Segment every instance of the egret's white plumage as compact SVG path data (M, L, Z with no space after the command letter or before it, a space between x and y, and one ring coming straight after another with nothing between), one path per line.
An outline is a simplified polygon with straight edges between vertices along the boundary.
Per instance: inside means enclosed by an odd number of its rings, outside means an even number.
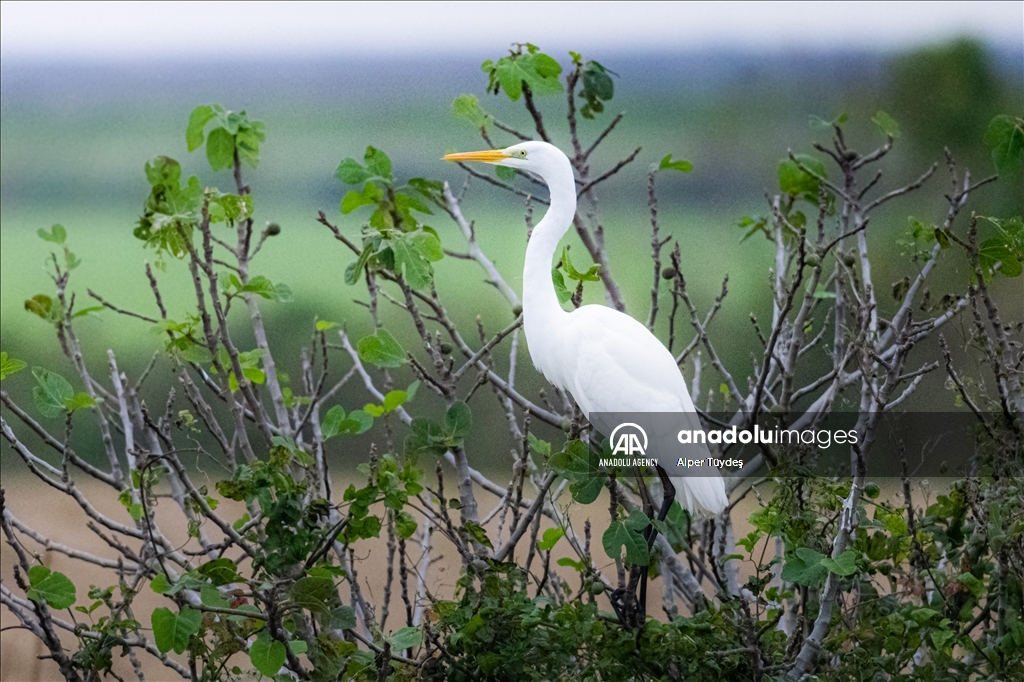
M445 159L482 161L533 172L549 186L551 204L543 219L535 226L528 244L523 275L523 315L527 343L534 364L552 384L570 392L585 414L596 412L682 412L696 414L683 377L671 353L644 325L622 312L600 305L587 305L567 313L558 302L551 277L552 262L559 242L571 225L576 211L576 187L569 159L550 143L531 141L498 150L447 155ZM693 511L695 503L716 514L728 504L722 477L672 478L680 504Z

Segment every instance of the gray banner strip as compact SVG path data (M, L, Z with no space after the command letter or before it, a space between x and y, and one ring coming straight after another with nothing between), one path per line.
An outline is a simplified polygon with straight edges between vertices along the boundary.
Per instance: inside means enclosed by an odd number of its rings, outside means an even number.
M590 422L604 439L602 451L591 451L591 469L595 472L612 468L652 467L657 462L670 476L690 476L748 474L752 459L766 449L781 462L774 475L849 476L855 446L863 446L866 433L858 432L858 413L832 413L795 428L767 415L752 426L728 425L736 414L711 414L704 425L695 413L629 413L591 413ZM866 462L870 477L900 476L902 456L906 458L911 477L967 476L977 456L985 450L975 415L968 413L897 413L883 415L875 429ZM1024 457L1018 442L1018 456Z

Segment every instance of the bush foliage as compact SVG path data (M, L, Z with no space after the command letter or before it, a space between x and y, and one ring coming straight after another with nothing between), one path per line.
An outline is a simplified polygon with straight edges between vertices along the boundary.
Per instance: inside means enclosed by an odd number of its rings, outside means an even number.
M662 495L660 480L623 470L590 470L589 451L602 446L569 396L554 388L529 396L516 387L521 301L477 242L460 193L441 180L397 178L389 155L375 147L338 165L343 220L319 213L318 221L336 237L346 284L364 290L375 332L355 341L331 320L311 320L308 348L278 348L260 310L292 299L290 287L258 273L258 253L273 248L281 226L255 227L255 200L243 172L258 164L267 129L245 113L203 104L189 118L185 137L232 186L226 192L185 176L179 161L158 155L144 167L150 190L134 233L159 264L176 258L187 263L195 307L173 320L161 302L160 268L145 267L154 310L128 311L90 289L90 308L76 295L74 235L59 224L38 233L50 246L54 290L25 300L25 309L48 323L75 370L73 378L2 354L2 434L32 474L77 502L116 559L62 546L47 548L109 570L110 586L88 588L41 564L41 535L4 503L3 530L15 557L14 584L2 584L2 601L69 681L100 679L127 658L140 679L149 658L183 679L537 680L902 679L1023 679L1022 578L1024 567L1022 335L1019 300L1007 311L993 289L1021 275L1024 241L1021 217L970 214L970 198L997 176L976 180L945 153L946 187L934 190L937 163L911 184L886 189L879 166L900 135L899 123L883 111L874 118L881 144L864 154L846 144L847 117L811 120L828 140L782 160L764 215L744 217L726 237L763 239L770 268L772 320L752 320L751 370L724 366L719 357L710 324L727 307L727 279L711 309L699 311L688 293L678 244L662 234L656 192L659 177L694 167L669 153L648 170L652 284L647 326L668 318L668 345L692 378L695 399L710 391L735 425L812 426L843 404L856 405L859 442L849 446L849 469L834 477L808 475L816 453L811 445L765 446L730 486L731 500L756 499L746 537L734 536L734 506L712 519L673 506L664 521L652 514ZM574 226L585 253L563 251L551 275L563 304L579 306L585 286L624 311L595 196L638 153L605 165L595 153L623 116L586 141L577 123L602 117L615 92L615 72L574 52L566 65L526 43L483 65L487 92L523 105L521 124L499 121L473 94L457 97L453 109L490 147L525 138L563 142L577 174L581 209ZM945 374L951 395L977 426L967 475L932 493L904 473L894 500L865 475L881 415L897 411L930 373ZM130 379L110 351L106 368L87 365L75 327L80 317L125 314L160 332L159 357L174 377L159 404L140 397L150 370ZM452 258L473 260L507 301L509 326L498 331L457 326L434 285L434 272ZM900 244L912 256L891 295L872 275L871 254L899 246L868 237L875 209L918 191L933 191L937 222L914 220ZM508 480L496 481L470 466L467 438L488 410L507 422ZM1003 115L991 120L985 138L1000 174L1022 163L1024 119ZM467 175L526 200L526 229L544 193L531 178L500 167L494 175L466 167ZM371 545L387 555L383 595L376 601L361 587L360 558ZM462 567L453 597L437 596L430 563L442 550L457 553ZM125 523L99 512L75 482L84 476L102 483L127 511ZM959 290L932 302L928 276L951 262L967 266ZM355 484L336 490L327 464L338 451L364 458ZM172 544L157 518L160 504L174 504L189 527L186 546ZM102 462L76 453L71 434L80 420L94 420ZM568 139L554 141L545 104L560 96L568 106ZM607 526L574 528L567 509L588 504L608 513ZM132 601L144 589L162 596L166 605L141 614ZM431 224L451 219L464 241L447 244ZM380 307L399 308L409 326L386 329ZM10 397L11 382L33 383L31 406ZM374 401L349 405L349 383L363 386ZM660 609L648 603L646 585L658 581L663 595ZM531 426L555 427L561 438L544 441ZM493 511L479 507L483 489L500 498ZM955 329L959 356L942 335ZM429 410L427 392L445 408Z

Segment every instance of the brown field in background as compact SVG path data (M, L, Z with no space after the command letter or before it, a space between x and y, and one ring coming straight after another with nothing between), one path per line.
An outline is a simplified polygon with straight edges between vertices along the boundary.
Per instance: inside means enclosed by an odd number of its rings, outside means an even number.
M55 542L108 558L115 558L115 553L85 526L87 517L73 500L17 470L14 475L5 472L3 479L8 509L16 518ZM0 607L0 650L0 682L29 682L61 680L54 662L37 659L47 653L41 642L27 631L12 628L18 621L6 608ZM105 587L117 584L115 573L46 549L19 533L28 552L37 553L48 567L67 574L77 586L78 605L89 603L87 592L90 585ZM386 572L386 535L377 540L361 540L356 546L358 580L368 601L377 605L378 620ZM457 551L441 533L432 534L434 560L428 574L428 588L436 598L452 599L461 567ZM592 555L608 579L615 581L615 568L601 547L601 536L608 524L607 500L606 496L589 506L571 505L569 516L574 530L582 539L585 520L592 519ZM82 479L78 485L99 511L129 526L132 521L110 488ZM157 524L173 542L183 545L187 539L184 518L171 500L162 498L157 508ZM150 639L149 621L153 608L170 605L170 601L152 592L146 583L132 604L134 612ZM755 496L749 495L734 508L735 535L738 539L752 530L746 520L758 505ZM393 584L386 630L391 631L404 626L404 609L397 574ZM181 679L148 654L141 657L148 682ZM18 594L13 576L14 552L4 542L0 555L3 582ZM649 583L648 613L663 621L661 579ZM128 661L114 649L114 671L126 679L136 679ZM477 488L481 519L493 509L499 498ZM552 553L551 566L560 557L578 558L563 538ZM415 537L407 542L410 560L415 563L422 554ZM230 503L223 503L217 510L233 521L243 510L230 508ZM574 591L580 585L571 569L558 569ZM898 481L883 487L883 499L899 496ZM77 646L73 634L61 630L62 641L73 652ZM526 535L517 546L517 558L523 563L528 547ZM753 570L753 564L747 560L740 568L741 583ZM342 491L351 481L334 476L334 491ZM497 536L497 517L486 526L493 541ZM248 662L243 653L235 655L233 662L245 669ZM563 508L572 501L567 492L559 499ZM601 609L611 611L606 595L599 602ZM342 583L342 598L349 602L348 587ZM72 617L65 611L53 615L67 621ZM454 489L454 479L446 475L446 487ZM773 549L766 548L765 562L773 556ZM206 529L213 540L217 537L207 522ZM542 530L552 525L546 517L542 522ZM74 613L80 623L89 617ZM415 578L410 578L410 591L415 590ZM106 611L102 606L94 615L100 617ZM508 538L507 522L501 538ZM712 589L705 584L705 593L712 596ZM528 485L523 495L533 495ZM532 564L537 571L539 557Z

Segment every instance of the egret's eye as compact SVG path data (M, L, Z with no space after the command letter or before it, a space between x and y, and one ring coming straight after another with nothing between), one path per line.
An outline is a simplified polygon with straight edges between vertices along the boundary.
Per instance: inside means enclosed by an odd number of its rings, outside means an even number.
M525 150L518 150L516 155L520 158L525 159L527 156L527 151Z

